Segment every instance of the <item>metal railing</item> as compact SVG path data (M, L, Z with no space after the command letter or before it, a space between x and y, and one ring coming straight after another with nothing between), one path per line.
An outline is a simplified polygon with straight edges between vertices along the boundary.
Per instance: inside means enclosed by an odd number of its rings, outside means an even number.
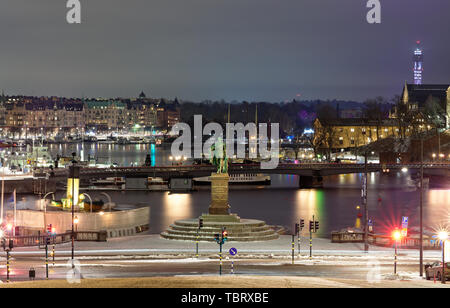
M31 247L33 246L44 247L47 238L50 238L50 243L61 244L67 243L71 242L71 232L59 234L53 235L37 235L17 236L5 237L7 240L12 239L15 247ZM91 231L79 231L75 233L75 241L93 241L98 242L107 240L107 235L106 231L97 231L99 232Z

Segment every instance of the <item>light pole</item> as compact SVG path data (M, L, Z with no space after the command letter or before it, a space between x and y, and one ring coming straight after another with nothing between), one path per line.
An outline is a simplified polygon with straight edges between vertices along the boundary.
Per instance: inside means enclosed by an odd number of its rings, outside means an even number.
M44 229L47 228L46 219L47 205L45 201L45 200L48 195L52 195L53 196L53 200L55 199L54 192L49 192L42 197L41 202L41 211L43 208L44 212Z
M445 264L445 243L448 238L448 232L444 231L440 231L442 232L439 232L438 237L442 242L442 271L441 280L442 284L446 284Z
M366 149L365 156L364 170L363 185L363 200L365 213L364 222L364 248L365 252L369 252L368 235L368 216L369 214L367 200L368 179L367 161L368 159L367 155L367 151Z
M72 153L73 158L72 163L72 165L70 171L70 175L72 179L72 202L71 206L72 218L71 242L72 246L71 248L71 252L72 268L74 268L75 267L74 262L74 245L75 237L74 226L75 214L74 210L75 206L75 180L76 176L78 179L79 175L79 167L74 166L76 162L75 159L76 153Z
M110 198L112 197L108 196L110 195L104 192L102 192L101 195L103 195L107 197L109 206L109 211L111 212L112 199Z
M420 277L423 277L423 136L421 135L421 154L420 175L420 196L419 215L420 233L419 237L420 244L419 242L420 254Z
M398 273L397 272L397 256L398 242L401 240L402 236L401 232L397 229L393 232L392 236L395 242L395 247L394 264L394 274Z
M93 209L93 204L92 199L90 195L86 193L84 193L81 195L87 196L89 198L90 204L90 213L92 213Z

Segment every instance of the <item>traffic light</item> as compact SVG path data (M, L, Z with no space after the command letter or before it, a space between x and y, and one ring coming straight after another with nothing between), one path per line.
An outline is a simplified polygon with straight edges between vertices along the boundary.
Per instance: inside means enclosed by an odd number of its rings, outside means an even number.
M300 228L299 230L300 226L299 223L296 223L295 226L295 235L299 235L299 234Z
M56 234L56 229L57 228L53 227L51 229L51 233L54 237Z
M52 224L48 224L47 227L47 232L48 234L52 233Z
M221 242L220 241L220 235L219 234L215 234L215 238L214 238L217 243Z
M12 250L14 246L14 244L13 239L9 239L9 245L8 246L10 250Z
M315 221L314 224L315 224L314 227L314 232L317 232L319 229L319 221Z
M1 240L1 245L4 251L5 249L6 251L6 240L7 239L3 238Z
M314 231L314 222L313 221L309 221L309 231L312 232Z
M228 233L225 228L224 230L223 228L222 233L222 238L224 243L227 239L228 237Z
M203 220L201 217L199 220L199 228L202 228L203 226Z
M303 230L304 226L305 226L304 219L300 219L300 230Z

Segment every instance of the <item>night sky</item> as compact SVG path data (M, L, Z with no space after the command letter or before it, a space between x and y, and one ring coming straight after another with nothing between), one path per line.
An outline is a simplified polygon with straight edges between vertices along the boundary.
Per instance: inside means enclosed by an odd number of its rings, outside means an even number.
M0 87L6 94L51 95L74 97L136 97L142 90L152 97L179 98L183 100L261 100L277 102L294 99L331 99L362 100L380 95L390 98L395 94L400 94L404 81L412 82L412 54L417 40L422 40L425 54L424 83L450 83L450 0L382 0L382 22L379 26L366 23L367 0L82 0L82 25L69 25L66 21L66 0L0 0Z

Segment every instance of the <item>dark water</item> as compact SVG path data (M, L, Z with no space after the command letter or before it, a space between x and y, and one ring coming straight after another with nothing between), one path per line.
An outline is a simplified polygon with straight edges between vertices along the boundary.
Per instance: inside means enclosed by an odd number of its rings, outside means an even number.
M243 218L251 218L264 220L269 224L285 226L291 228L300 217L308 221L314 215L320 221L321 229L317 235L321 237L329 237L331 231L355 225L357 213L356 206L361 204L361 174L356 174L325 177L323 189L297 189L298 180L297 176L281 175L273 175L271 187L231 187L229 198L232 212ZM369 215L373 220L376 233L387 233L396 226L400 226L402 216L408 216L410 227L417 227L419 216L419 192L412 183L409 173L398 173L387 175L371 173L368 178L369 188L368 193ZM210 190L206 187L202 187L191 193L172 194L168 192L108 192L114 201L122 207L151 206L150 228L152 233L159 233L175 220L196 217L207 212L210 201ZM443 188L436 189L431 187L424 192L424 213L425 225L432 230L449 224L450 216L450 190ZM92 145L87 148L88 153L123 164L134 162L143 163L150 147L143 145ZM157 147L155 155L157 165L169 164L170 149L164 149ZM36 203L36 196L19 196L19 207L33 207ZM61 151L65 154L70 154L76 145L52 146L51 152ZM94 192L89 192L93 198L105 198ZM62 192L57 194L58 199Z

